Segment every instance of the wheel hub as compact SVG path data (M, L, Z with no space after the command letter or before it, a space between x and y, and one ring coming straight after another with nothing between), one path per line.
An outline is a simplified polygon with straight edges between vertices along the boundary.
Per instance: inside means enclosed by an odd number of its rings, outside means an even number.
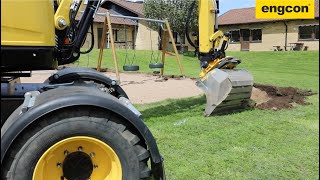
M111 180L122 179L122 169L120 160L115 152L109 145L95 138L83 136L77 136L75 137L71 137L60 141L49 147L45 153L43 153L38 162L33 173L33 180L55 180L59 179L68 180L86 180L90 179L94 180L98 180L102 179L107 180Z
M89 179L92 173L93 169L93 163L89 155L83 152L79 151L77 152L75 152L68 154L64 160L63 165L63 175L66 179L71 180L76 180L80 179L82 180Z

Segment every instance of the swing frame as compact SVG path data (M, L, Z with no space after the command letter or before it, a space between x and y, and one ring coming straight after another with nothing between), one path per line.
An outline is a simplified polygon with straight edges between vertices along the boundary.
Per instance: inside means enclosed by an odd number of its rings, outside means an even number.
M105 21L104 21L102 37L100 48L97 70L100 71L101 69L102 60L104 48L106 41L106 33L109 28L109 30L110 42L112 50L113 59L116 73L117 81L120 82L120 78L118 62L116 50L114 42L114 39L112 30L111 17L115 17L127 19L138 20L143 20L149 22L155 22L160 23L166 27L162 27L163 34L163 38L161 43L162 49L162 64L165 65L166 58L167 32L172 43L172 47L175 53L176 59L182 76L185 77L185 74L178 51L176 45L171 28L167 19L163 20L152 19L146 18L134 17L130 16L126 16L111 14L108 12L106 13L98 13L95 15L103 16L105 17ZM164 68L165 67L161 68L160 75L163 76L164 72Z

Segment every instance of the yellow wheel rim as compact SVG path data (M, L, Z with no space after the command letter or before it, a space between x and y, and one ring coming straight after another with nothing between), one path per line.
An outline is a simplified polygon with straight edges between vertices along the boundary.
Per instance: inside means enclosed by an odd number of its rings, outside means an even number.
M33 173L33 180L59 180L63 177L65 168L63 163L66 162L65 160L69 155L77 153L83 153L87 154L90 158L93 166L92 172L90 178L92 180L122 180L122 170L120 161L117 155L110 146L103 142L97 139L89 137L83 136L78 136L62 140L58 142L52 146L41 156L36 165L35 169Z

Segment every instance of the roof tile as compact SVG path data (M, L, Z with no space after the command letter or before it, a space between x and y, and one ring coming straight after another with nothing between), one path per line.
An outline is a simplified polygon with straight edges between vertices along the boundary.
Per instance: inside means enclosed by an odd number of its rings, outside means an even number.
M125 25L136 25L138 24L134 21L127 19L121 18L111 17L111 22L112 24ZM107 13L109 11L110 14L115 14L119 15L120 14L112 10L108 10L101 7L100 7L97 12L98 13ZM104 23L105 17L96 15L94 18L94 22L103 23ZM81 12L77 15L76 20L80 20L81 17L83 13ZM84 10L86 6L84 4L82 12Z
M131 2L124 0L108 0L104 1L106 2L108 1L118 5L126 9L127 9L132 12L137 14L139 17L143 17L144 15L144 7L143 9L144 5L145 4L138 2Z

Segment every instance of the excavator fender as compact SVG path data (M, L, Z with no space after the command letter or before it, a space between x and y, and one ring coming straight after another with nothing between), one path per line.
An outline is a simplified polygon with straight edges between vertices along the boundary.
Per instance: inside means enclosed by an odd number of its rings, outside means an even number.
M75 68L66 68L58 71L49 77L45 82L45 83L56 84L69 83L75 81L84 80L93 81L97 83L102 84L108 87L108 88L112 87L114 89L118 96L121 96L126 98L129 99L127 95L123 89L121 88L116 80L101 73L95 70L90 68L77 67Z
M39 120L44 116L53 113L57 113L62 110L73 107L89 106L112 112L122 117L127 123L132 125L135 129L135 131L144 141L150 151L152 172L157 179L165 179L163 159L159 151L155 140L151 132L140 117L118 99L97 89L80 86L71 86L67 87L61 87L40 93L36 93L36 98L28 102L28 105L33 104L26 112L21 111L22 114L13 112L16 115L11 115L5 123L1 129L1 165L8 150L12 144L27 127Z

